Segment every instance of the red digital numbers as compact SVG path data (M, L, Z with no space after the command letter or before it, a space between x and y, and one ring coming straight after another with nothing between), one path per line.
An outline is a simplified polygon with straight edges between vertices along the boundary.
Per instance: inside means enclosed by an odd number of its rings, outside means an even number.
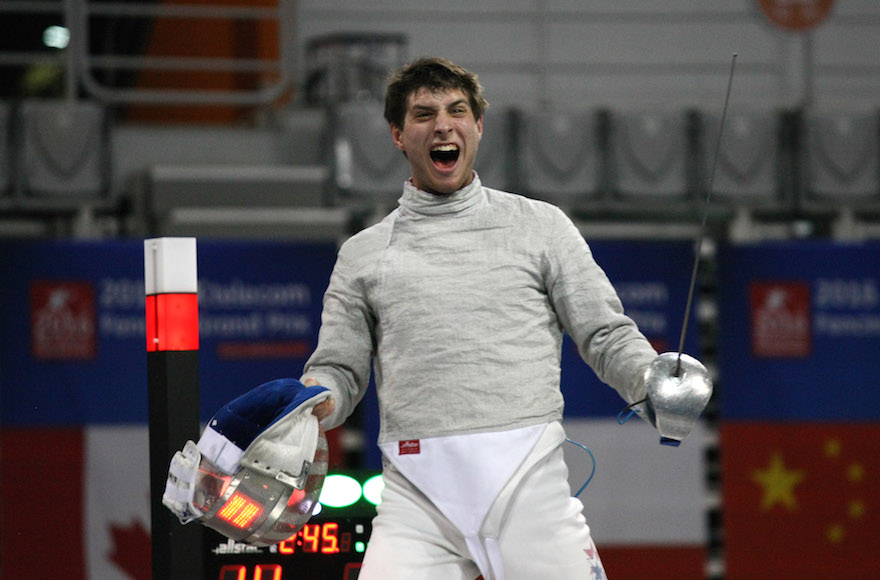
M219 580L246 580L247 570L245 566L241 565L225 565L221 567L219 574Z
M323 540L321 548L321 552L325 554L332 554L339 553L340 550L338 544L338 523L332 522L325 525L322 530L322 538Z
M308 553L318 552L321 536L321 525L305 525L301 531L300 536L302 539L304 551Z
M256 566L254 571L253 580L282 580L282 567L277 564L262 564ZM268 574L264 576L264 572Z
M348 552L351 547L351 533L344 533L339 537L339 524L335 522L329 522L324 524L305 525L298 533L279 544L278 549L279 553L286 555L292 555L299 549L306 553L337 554L341 552Z
M255 580L282 580L282 566L277 564L260 564L255 566L252 579ZM225 565L220 569L219 580L247 580L247 567L242 565Z
M298 534L288 539L283 541L278 544L278 550L280 554L286 555L290 555L295 553L295 542L298 537Z

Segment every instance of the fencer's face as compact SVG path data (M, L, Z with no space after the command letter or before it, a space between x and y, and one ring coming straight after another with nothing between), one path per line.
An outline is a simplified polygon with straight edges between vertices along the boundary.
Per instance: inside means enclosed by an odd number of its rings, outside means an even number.
M473 178L473 166L482 133L482 118L476 120L466 94L460 89L438 91L423 87L409 95L403 128L392 123L391 132L395 145L406 154L411 167L413 185L425 191L437 194L449 194L469 184Z

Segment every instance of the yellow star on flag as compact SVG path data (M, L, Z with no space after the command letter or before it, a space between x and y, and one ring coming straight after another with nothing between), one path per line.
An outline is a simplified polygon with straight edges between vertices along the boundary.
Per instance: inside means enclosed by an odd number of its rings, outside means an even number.
M824 448L826 456L830 458L834 458L839 456L841 452L841 444L839 440L835 438L832 438L827 441Z
M763 488L763 494L761 502L761 509L766 512L778 503L783 505L788 511L794 511L797 507L797 502L794 493L794 489L804 478L804 472L800 470L794 470L786 468L780 453L774 453L767 468L755 470L752 474L751 479Z

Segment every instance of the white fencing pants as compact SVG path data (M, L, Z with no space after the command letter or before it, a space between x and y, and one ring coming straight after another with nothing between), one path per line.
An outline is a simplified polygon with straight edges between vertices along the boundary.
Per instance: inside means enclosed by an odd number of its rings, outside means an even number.
M538 444L496 499L482 527L478 538L467 538L436 507L428 498L386 460L384 471L385 486L360 576L361 580L474 580L482 574L485 580L600 580L606 577L582 513L582 503L572 496L559 439ZM475 558L471 551L480 549L486 557ZM484 561L481 570L474 561Z

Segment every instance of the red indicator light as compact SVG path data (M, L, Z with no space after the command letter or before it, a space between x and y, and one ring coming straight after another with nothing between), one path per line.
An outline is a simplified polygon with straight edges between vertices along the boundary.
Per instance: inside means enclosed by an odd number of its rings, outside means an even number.
M237 528L244 529L248 527L253 521L259 517L263 510L261 506L240 493L235 493L217 514L222 519L227 521Z
M293 506L297 504L304 498L306 494L305 490L295 489L292 492L290 497L287 503L288 506Z
M147 352L164 351L175 351L198 350L199 346L198 317L198 294L159 294L147 296L145 305Z

